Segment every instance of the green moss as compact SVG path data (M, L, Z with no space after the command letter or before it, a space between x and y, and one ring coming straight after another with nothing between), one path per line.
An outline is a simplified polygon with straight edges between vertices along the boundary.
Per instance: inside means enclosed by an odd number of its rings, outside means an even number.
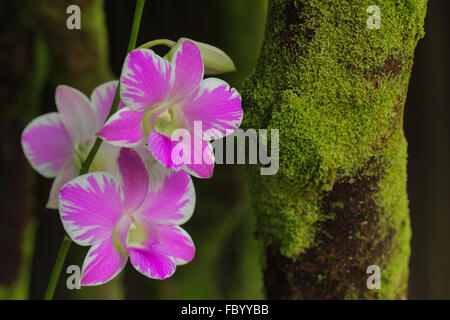
M392 299L406 296L406 287L408 276L408 264L410 253L410 243L411 233L408 206L408 199L405 191L407 179L406 170L407 144L402 132L400 129L393 138L390 146L385 149L383 153L386 160L383 179L379 183L379 195L378 204L382 209L384 213L383 217L385 225L388 225L396 231L393 240L395 244L390 252L389 263L384 266L381 273L381 284L380 297L383 299Z
M381 29L370 30L365 26L369 15L365 11L374 1L340 1L339 6L333 0L272 0L269 5L269 16L266 28L266 37L256 69L244 86L244 127L280 129L280 169L276 176L259 176L259 168L249 167L255 209L258 219L258 234L265 245L277 243L283 255L295 259L308 248L316 244L313 239L319 231L317 222L324 218L320 214L321 201L337 179L356 176L374 159L378 159L384 173L380 175L378 205L383 212L383 221L398 230L395 241L398 248L383 275L383 285L391 292L390 288L401 282L396 278L405 278L409 253L409 228L406 189L406 152L402 129L403 106L417 42L424 34L423 27L427 0L380 0L377 4L381 10Z

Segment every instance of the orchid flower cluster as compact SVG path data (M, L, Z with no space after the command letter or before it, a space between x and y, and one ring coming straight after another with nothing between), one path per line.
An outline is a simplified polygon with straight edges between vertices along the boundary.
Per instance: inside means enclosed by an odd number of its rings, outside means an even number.
M90 246L82 268L81 285L99 285L111 280L123 269L129 257L132 265L145 276L156 279L165 279L174 273L177 266L193 260L195 249L191 236L179 226L188 221L194 212L195 192L191 176L209 178L213 175L214 158L210 140L223 137L239 127L243 116L240 94L219 78L204 78L205 70L217 63L207 52L211 46L181 38L176 46L163 58L150 49L135 49L126 57L120 79L120 100L117 111L108 119L119 81L108 82L97 87L89 98L76 89L62 85L57 87L55 96L57 111L37 117L24 130L22 137L23 150L32 167L43 176L54 179L47 204L47 208L58 208L64 229L74 242L82 246ZM103 141L86 175L77 176L98 136ZM174 142L172 137L179 130L187 130L192 138ZM201 131L193 130L197 123L201 123Z

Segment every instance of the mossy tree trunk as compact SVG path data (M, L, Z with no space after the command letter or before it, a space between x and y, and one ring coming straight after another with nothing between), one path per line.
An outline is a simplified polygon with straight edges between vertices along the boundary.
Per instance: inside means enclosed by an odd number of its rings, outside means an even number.
M411 237L406 189L406 157L407 145L403 131L403 111L416 44L422 35L427 0L380 0L376 3L381 11L381 29L369 29L366 24L368 17L367 8L375 3L371 0L269 0L265 39L257 67L245 84L243 92L246 128L280 129L280 170L275 176L259 176L259 168L249 167L250 187L257 218L257 234L264 247L263 261L265 290L268 298L308 299L393 299L406 297ZM381 290L368 290L366 269L371 265L379 266L381 273Z

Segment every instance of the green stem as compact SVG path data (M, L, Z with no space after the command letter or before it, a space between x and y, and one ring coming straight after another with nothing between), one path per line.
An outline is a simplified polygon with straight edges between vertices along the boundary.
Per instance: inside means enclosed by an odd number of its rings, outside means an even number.
M127 54L133 50L136 46L137 39L141 20L143 10L144 6L145 0L137 0L133 22L132 28L129 40L129 46L128 44Z
M70 245L72 241L67 234L65 235L57 256L44 297L45 300L49 300L53 299L54 292L62 269L63 264L67 255ZM127 54L135 48L137 39L143 10L145 2L145 0L137 0L133 23L128 45ZM80 171L80 175L88 173L90 167L102 143L102 139L97 138L86 159L83 163ZM117 109L120 99L120 83L116 90L113 102L108 118L117 111Z
M143 48L150 48L159 45L164 45L170 48L173 48L171 47L175 46L176 42L173 41L168 39L156 39L158 40L153 40L145 43L138 47L138 48L142 49Z
M57 258L52 271L52 275L48 284L47 289L45 293L44 300L52 300L56 287L63 265L66 256L72 241L67 235L65 235L61 244L60 248L58 252Z

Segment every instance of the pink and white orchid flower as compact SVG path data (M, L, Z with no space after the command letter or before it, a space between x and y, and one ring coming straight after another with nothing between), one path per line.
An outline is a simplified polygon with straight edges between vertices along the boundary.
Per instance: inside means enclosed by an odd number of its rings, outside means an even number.
M71 87L62 85L57 87L55 97L58 112L54 112L42 115L33 120L24 130L22 136L22 146L26 157L34 169L43 176L49 178L55 178L51 189L47 208L58 208L58 192L65 183L77 176L81 166L96 138L95 134L101 130L111 108L117 86L118 81L112 81L97 87L93 92L90 100L81 92ZM119 148L103 143L91 166L91 171L101 170L113 172ZM125 105L121 102L118 107L122 109Z
M204 66L199 48L193 42L185 40L180 46L169 63L149 49L136 49L127 56L121 75L121 97L126 106L111 117L98 135L111 144L123 147L133 147L147 143L154 157L167 168L177 170L181 168L198 177L207 178L212 176L214 165L214 158L211 145L209 141L223 137L237 129L240 125L243 115L239 93L222 80L215 78L204 79ZM179 144L170 139L177 129L188 130L191 138L181 140L182 150L189 150L191 155L187 157L173 151ZM194 130L194 122L199 122L201 126L200 134Z
M99 285L111 280L124 268L129 256L132 264L139 272L151 278L164 279L175 273L176 265L185 264L193 259L195 251L194 245L190 237L179 225L189 220L193 212L195 204L195 194L192 180L186 172L168 170L153 160L154 164L147 168L140 154L133 150L123 148L118 158L118 172L115 176L105 172L94 172L76 178L65 185L60 192L59 204L61 217L65 230L76 243L83 246L91 246L83 265L80 285ZM145 163L151 163L146 158Z

